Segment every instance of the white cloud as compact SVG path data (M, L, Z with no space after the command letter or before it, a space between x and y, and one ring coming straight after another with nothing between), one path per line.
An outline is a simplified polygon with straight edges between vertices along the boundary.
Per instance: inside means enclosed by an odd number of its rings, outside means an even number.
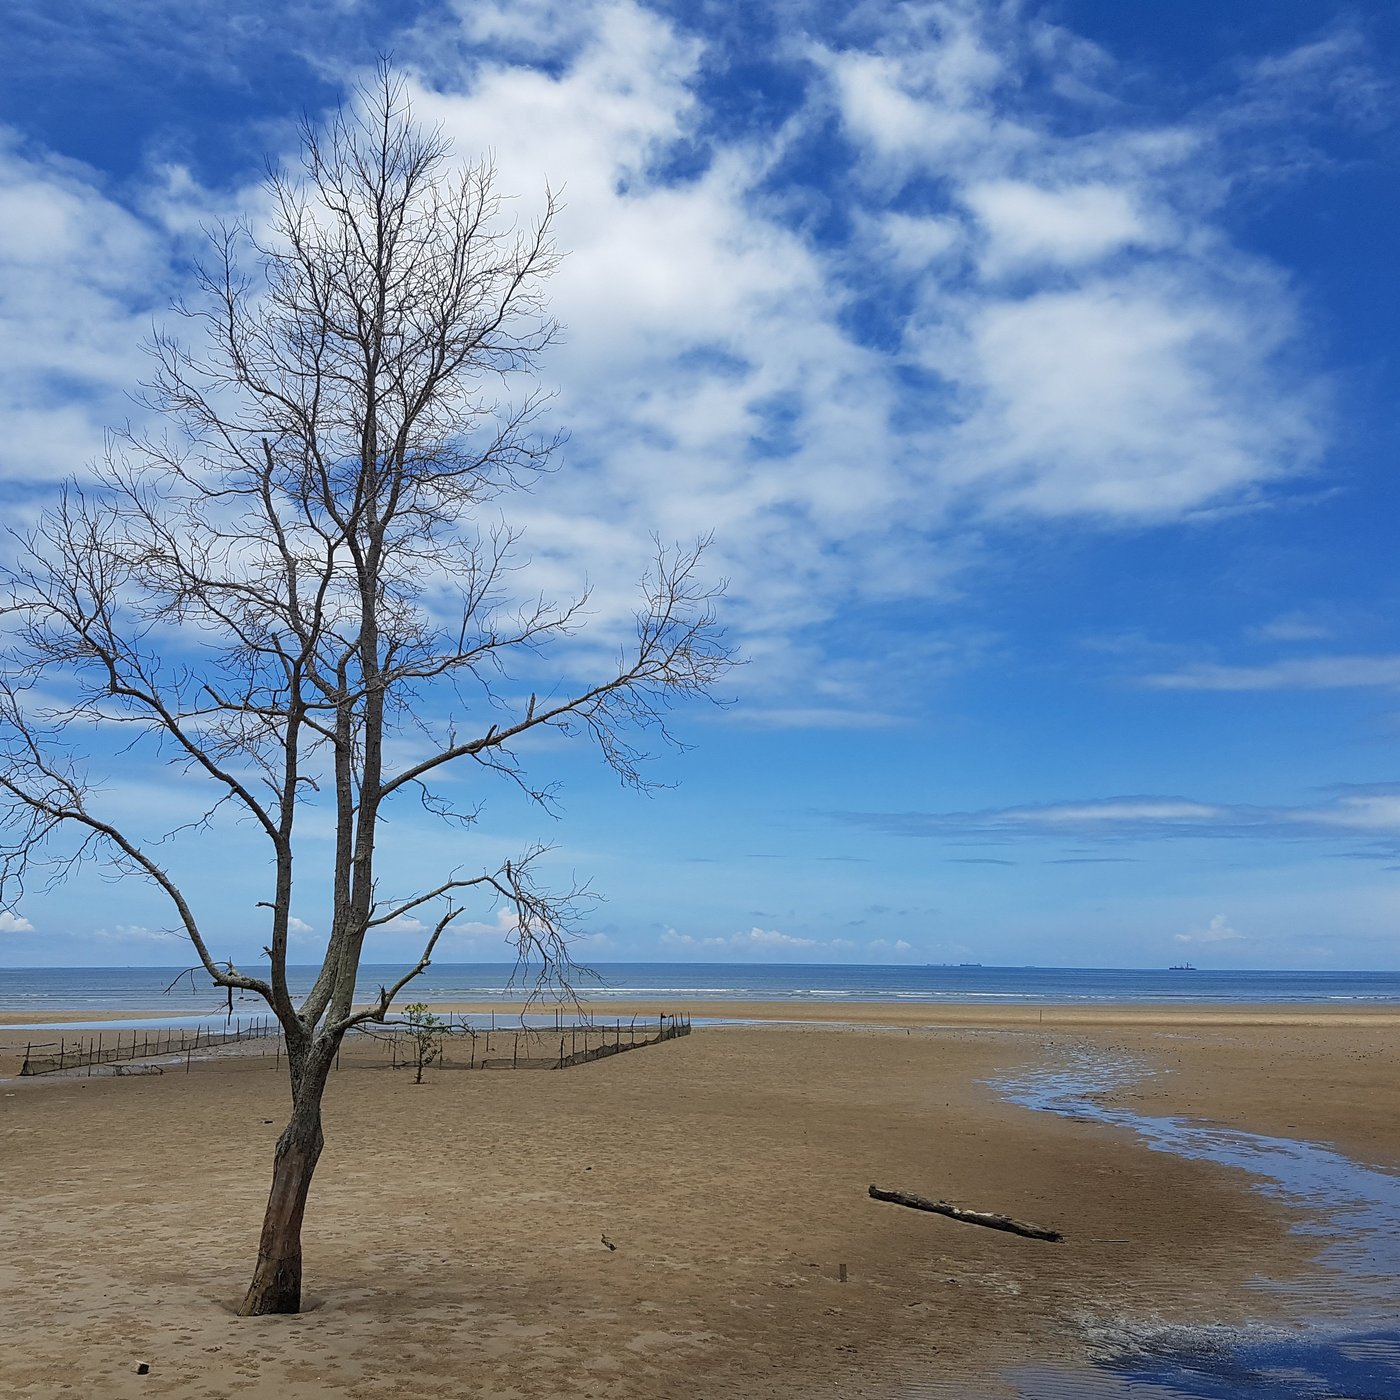
M1344 836L1377 838L1375 855L1393 859L1394 839L1400 836L1400 792L1390 783L1339 792L1326 802L1274 807L1200 802L1174 797L1137 796L992 809L979 812L847 812L833 814L846 822L896 835L1004 841L1016 839L1155 840L1166 838L1298 840L1304 839L1334 841Z
M826 946L813 939L791 935L778 931L754 927L746 931L740 931L726 937L715 936L698 938L692 935L679 933L673 929L666 930L659 940L664 947L681 950L725 951L738 953L760 951L774 952L800 950L811 950Z
M1175 935L1175 941L1181 945L1208 946L1224 943L1245 941L1245 936L1230 926L1224 914L1215 914L1206 927Z
M816 940L789 935L776 930L770 930L754 927L746 933L737 933L730 938L730 945L736 948L743 947L754 949L808 949L817 946Z
M1062 189L1045 189L1020 180L1001 179L970 185L963 197L985 230L988 242L980 260L982 273L993 276L1033 264L1076 266L1095 262L1130 246L1148 247L1163 240L1137 206L1132 190L1099 182L1079 184Z
M1222 808L1204 804L1174 800L1112 800L1088 803L1049 805L1043 807L1014 810L1007 813L1008 819L1055 825L1061 824L1076 825L1089 822L1122 823L1151 822L1184 822L1210 820L1222 815Z
M813 57L827 71L835 89L842 118L853 135L866 144L889 180L899 179L910 166L933 171L987 144L988 138L1013 149L1028 139L1023 127L996 114L989 98L1006 75L1006 63L984 32L976 6L962 4L926 5L889 24L886 51L833 50L814 44Z
M512 941L519 931L518 915L512 906L505 906L497 910L494 920L487 921L453 922L446 931L448 937L470 939L483 939L496 938L505 941Z
M766 213L755 192L777 151L773 143L723 146L699 176L676 182L656 175L654 163L703 119L692 92L699 49L657 18L628 5L603 5L583 47L555 74L481 62L467 92L420 93L420 110L472 153L489 137L504 189L537 191L545 177L566 183L558 241L570 252L551 288L551 306L568 327L568 341L551 354L548 372L561 380L558 419L570 426L569 470L551 481L548 496L511 504L525 522L537 580L562 593L587 570L602 620L625 621L652 530L669 540L715 531L714 573L730 579L729 622L743 633L786 632L823 619L849 591L884 587L897 575L835 551L840 542L885 531L902 490L887 418L891 395L881 358L853 342L838 324L845 294L808 241Z
M964 225L954 218L931 216L918 217L891 211L877 220L878 235L893 253L897 264L904 270L922 274L933 263L954 251L967 235Z
M877 729L894 727L902 721L898 716L858 707L820 706L793 707L771 706L747 706L736 712L736 718L743 722L769 728L814 729Z
M494 917L488 920L469 920L460 918L447 925L442 936L445 942L438 945L438 957L446 942L500 939L504 942L512 940L518 929L518 920L513 907L503 906L496 911ZM412 913L403 914L371 931L377 935L406 935L423 938L430 934L440 916L440 910L421 918Z
M1065 31L967 0L891 10L865 45L837 48L795 39L790 61L806 64L807 98L780 129L715 137L703 103L704 43L635 0L465 4L406 31L397 52L418 70L417 115L452 135L463 159L490 150L513 213L528 221L548 180L564 191L557 239L568 255L548 294L568 333L544 367L560 389L554 420L572 432L563 470L538 497L506 503L527 532L531 590L566 596L587 576L598 623L612 635L625 626L653 531L668 540L715 532L714 574L730 580L726 620L754 662L734 683L785 722L898 710L866 674L840 706L813 692L828 674L825 623L855 605L941 598L951 573L984 547L966 526L1022 517L1170 520L1241 498L1313 461L1319 447L1319 396L1281 363L1295 332L1283 279L1231 246L1214 219L1227 163L1208 115L1136 126L1102 96L1115 79L1108 57ZM0 153L0 186L14 213L0 261L11 299L0 306L7 471L38 481L79 464L130 407L118 396L141 376L136 344L169 282L166 263L204 213L228 206L231 192L201 190L177 164L162 163L128 210L113 202L95 174L9 144ZM850 149L830 152L828 198L852 220L849 243L823 241L792 210L812 193L784 182L783 158L826 131L834 105ZM1036 63L1073 78L1088 128L1071 137L1021 91ZM860 328L863 309L899 288L909 312L873 336Z
M0 933L31 933L35 931L34 926L30 920L9 910L2 910L0 914Z
M1086 279L1075 288L967 304L960 338L950 341L946 324L922 348L928 367L958 376L965 412L949 437L958 480L990 510L1011 510L1051 516L1086 514L1113 519L1177 518L1278 473L1281 464L1297 461L1309 442L1308 403L1284 404L1261 379L1260 351L1280 342L1280 333L1243 301L1232 305L1171 270L1148 270Z
M862 943L846 938L814 938L756 926L724 936L697 936L668 929L660 936L660 946L668 951L704 957L755 957L761 960L795 957L800 960L821 961L827 960L848 961L858 957L880 960L905 958L916 951L907 940L880 938Z
M0 451L0 474L11 483L49 481L80 470L101 448L105 428L125 421L133 410L128 398L145 370L139 347L171 285L161 240L135 215L102 192L94 171L49 154L27 151L13 133L0 128L0 410L6 428Z
M914 952L914 947L907 940L901 939L892 940L878 939L867 945L868 950L872 955L902 957Z
M288 919L288 928L291 934L298 935L311 934L315 932L314 927L310 924L297 917L293 916Z
M184 934L170 929L151 928L137 924L119 924L109 929L105 927L95 930L90 936L95 940L117 944L164 944L173 941L184 943Z
M425 931L426 927L423 922L411 914L401 914L392 920L378 926L373 932L380 934L418 933Z
M1333 807L1300 809L1296 816L1299 821L1312 822L1358 833L1400 834L1400 795L1384 793L1342 796Z
M1048 37L980 4L930 5L865 51L820 52L848 133L861 150L866 199L874 203L916 188L926 200L948 190L937 224L941 251L963 242L975 251L974 275L960 279L940 264L914 283L918 306L906 329L906 352L942 382L951 412L925 438L933 500L978 502L988 514L1091 515L1107 520L1178 518L1245 492L1316 460L1322 402L1282 366L1282 355L1295 333L1287 290L1267 265L1230 247L1213 219L1227 183L1204 172L1225 158L1210 116L1157 127L1134 125L1112 109L1087 133L1063 137L1018 94L1018 83ZM1104 55L1095 50L1087 67L1106 78ZM972 213L960 239L946 227ZM998 286L1012 272L1019 276L1013 290Z
M1214 138L1205 124L1131 128L1114 112L1101 130L1070 139L1026 106L1000 101L1040 50L1063 55L1072 36L992 22L980 5L924 6L925 26L890 18L887 37L864 50L809 47L858 151L849 205L857 232L853 248L827 248L793 227L765 184L784 152L825 118L821 87L780 133L710 144L709 165L680 181L659 173L666 154L701 128L696 41L633 4L578 6L547 72L478 55L462 91L423 92L424 109L472 152L490 136L505 188L536 190L543 175L568 181L559 241L571 252L552 292L570 340L550 361L562 384L560 418L571 425L570 472L551 483L551 501L523 504L536 563L563 583L586 561L604 614L621 617L640 538L716 530L716 570L731 579L730 619L746 642L815 625L854 598L932 597L940 582L908 567L969 503L991 520L1017 514L1126 520L1177 518L1238 495L1313 459L1317 400L1274 360L1293 332L1282 281L1231 248L1211 222L1218 186L1198 177ZM845 315L888 270L911 280L914 305L899 351L873 349L850 331ZM893 195L934 169L947 190L940 208L916 215L892 205ZM1015 269L1055 277L1009 293L976 276ZM467 22L488 41L506 21L490 5ZM899 376L913 365L936 377L938 392L903 387ZM1086 78L1111 79L1104 54L1076 52ZM877 548L895 520L909 546ZM757 665L738 684L756 688L767 672ZM807 685L819 670L783 673Z

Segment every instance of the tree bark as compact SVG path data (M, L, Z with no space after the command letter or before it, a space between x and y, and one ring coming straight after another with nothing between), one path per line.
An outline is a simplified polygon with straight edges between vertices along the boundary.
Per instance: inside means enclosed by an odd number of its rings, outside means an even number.
M302 1264L301 1228L309 1189L324 1144L318 1092L313 1103L298 1104L276 1147L272 1184L261 1233L257 1265L248 1292L239 1311L241 1316L299 1313L301 1306Z

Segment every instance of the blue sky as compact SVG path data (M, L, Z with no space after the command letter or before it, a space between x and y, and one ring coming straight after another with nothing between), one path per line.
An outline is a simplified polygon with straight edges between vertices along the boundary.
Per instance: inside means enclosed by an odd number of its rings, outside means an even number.
M568 445L543 490L511 504L541 588L592 584L600 636L624 616L650 542L713 532L712 570L730 581L723 617L746 663L727 684L733 704L677 717L691 752L659 758L655 796L629 794L587 750L542 746L533 771L561 782L562 815L550 820L494 792L471 852L485 863L534 838L604 895L582 957L1318 967L1400 968L1400 593L1395 564L1400 212L1397 12L1388 5L1144 3L737 4L543 0L262 5L236 0L23 0L5 13L8 78L0 98L0 487L11 519L27 520L134 409L143 339L186 285L203 224L241 209L259 217L262 160L295 152L297 119L332 107L384 51L411 77L419 116L446 129L464 159L489 151L526 217L548 183L565 192L552 308L569 329L543 368ZM0 914L0 964L180 963L155 896L91 873ZM245 832L172 853L224 950L244 958L260 947L264 860ZM115 804L158 825L198 798L166 768L97 752ZM390 837L405 883L430 879L461 850L405 812ZM486 908L439 960L500 957L499 916ZM311 885L297 907L308 958L326 919ZM410 929L383 938L372 957L407 954Z

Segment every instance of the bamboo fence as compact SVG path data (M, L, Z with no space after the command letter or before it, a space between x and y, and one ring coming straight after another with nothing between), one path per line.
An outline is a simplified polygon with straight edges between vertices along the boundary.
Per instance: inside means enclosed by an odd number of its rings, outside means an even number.
M654 1019L634 1017L629 1020L565 1024L560 1016L553 1027L480 1026L448 1016L422 1032L433 1046L432 1066L438 1068L479 1070L512 1069L565 1069L622 1053L655 1045L692 1033L689 1015L663 1014ZM382 1045L392 1068L417 1066L417 1034L412 1026L398 1023L383 1027L360 1027L360 1035Z
M281 1027L272 1017L261 1017L248 1022L241 1021L222 1031L199 1027L193 1031L144 1028L103 1032L52 1042L27 1044L20 1076L34 1076L86 1068L90 1074L94 1066L114 1065L175 1056L189 1057L197 1052L245 1041L281 1037Z
M356 1028L354 1040L378 1042L393 1068L416 1066L418 1059L418 1035L426 1034L434 1052L428 1062L437 1068L484 1070L509 1069L566 1069L691 1034L690 1016L664 1014L651 1018L565 1024L561 1012L552 1026L496 1025L494 1014L489 1025L474 1025L467 1019L446 1015L421 1032L408 1022ZM19 1075L27 1077L112 1066L119 1075L125 1066L147 1061L184 1057L187 1070L194 1055L246 1041L269 1041L262 1054L274 1053L280 1070L284 1048L281 1027L273 1017L262 1017L221 1031L200 1027L193 1031L150 1028L88 1034L59 1041L27 1044Z

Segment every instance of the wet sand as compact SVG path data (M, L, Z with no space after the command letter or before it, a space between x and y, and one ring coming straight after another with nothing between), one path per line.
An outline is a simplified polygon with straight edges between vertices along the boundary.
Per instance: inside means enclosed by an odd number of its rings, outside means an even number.
M1400 1027L1400 1004L1365 1006L1304 1003L1146 1003L1129 1005L1114 1003L1059 1004L833 1000L742 1001L671 998L665 1000L629 999L581 1000L582 1013L608 1025L618 1018L655 1018L658 1012L685 1012L698 1020L780 1022L794 1024L849 1024L898 1027L1057 1028L1069 1027L1338 1026ZM172 1018L187 1018L209 1013L207 1001L195 1006L158 1006L141 1011L57 1010L0 1013L0 1027L21 1027L55 1023L96 1023L118 1020L155 1025ZM533 1016L554 1015L554 1004L496 1000L433 1002L435 1012L478 1016L495 1015L503 1026L528 1010ZM267 1014L261 1002L248 1002L234 1011L245 1018ZM0 1046L15 1038L0 1029ZM573 1017L572 1006L564 1014Z
M0 1349L0 1392L21 1397L463 1397L693 1400L696 1396L996 1396L1003 1367L1080 1358L1082 1327L1124 1316L1218 1323L1268 1316L1269 1299L1248 1281L1304 1271L1319 1241L1289 1232L1297 1215L1251 1189L1241 1173L1148 1151L1129 1132L1008 1106L984 1081L1086 1047L1133 1054L1163 1072L1126 1090L1144 1112L1186 1112L1258 1130L1331 1141L1368 1161L1400 1170L1400 1114L1386 1114L1400 1070L1396 1011L1330 1013L1310 1008L1119 1009L1086 1021L1080 1008L975 1008L802 1005L805 1018L868 1024L727 1026L563 1072L432 1070L421 1088L365 1051L347 1056L327 1095L327 1145L306 1222L308 1312L297 1318L239 1320L231 1314L251 1267L273 1143L285 1112L287 1087L273 1060L250 1055L150 1077L11 1081L0 1084L0 1283L6 1326ZM868 1200L871 1181L1063 1229L1061 1245L1023 1239ZM749 1017L759 1008L723 1004L691 1013Z

